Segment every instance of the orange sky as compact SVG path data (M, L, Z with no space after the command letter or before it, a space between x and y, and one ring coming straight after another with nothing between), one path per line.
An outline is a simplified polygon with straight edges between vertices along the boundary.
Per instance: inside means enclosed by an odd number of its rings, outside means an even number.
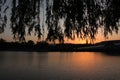
M12 32L10 31L12 31L10 27L10 16L9 15L11 15L10 8L8 12L7 14L8 14L8 19L9 17L8 22L8 23L5 29L4 33L0 34L0 38L6 39L5 40L10 42L13 41L14 41L13 38ZM94 43L103 41L108 40L120 40L120 30L119 28L119 33L117 34L113 33L112 37L110 34L109 37L110 38L106 39L105 40L104 35L102 31L104 30L100 29L99 30L99 31L96 37L96 41L95 39ZM86 40L82 40L77 39L73 40L65 40L65 43L70 43L77 44L82 43L82 44L86 43ZM26 38L27 42L28 40L32 40L36 43L38 41L36 36L32 35L33 36L27 36ZM64 20L61 20L61 24L63 27ZM41 12L41 16L45 15L43 13L43 12ZM41 19L42 19L42 18L41 17Z
M99 31L97 35L96 36L96 41L95 39L94 43L103 41L108 40L120 40L120 29L118 34L114 33L113 33L112 37L110 34L109 37L110 38L106 39L104 37L104 33L103 35L102 29L99 29ZM9 41L13 41L12 33L10 29L8 28L6 28L4 33L0 34L0 38L6 39L4 40L11 42ZM77 44L81 43L82 44L86 43L86 40L74 39L76 40L67 40L66 38L65 43L70 43ZM34 36L34 34L31 36L27 36L26 38L27 42L28 40L32 40L36 43L38 41L37 36Z

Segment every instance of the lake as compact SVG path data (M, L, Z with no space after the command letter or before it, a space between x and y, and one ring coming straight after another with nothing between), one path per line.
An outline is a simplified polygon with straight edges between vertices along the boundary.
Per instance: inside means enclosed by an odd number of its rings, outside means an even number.
M120 56L111 55L103 54L105 53L93 52L0 52L0 80L120 80Z

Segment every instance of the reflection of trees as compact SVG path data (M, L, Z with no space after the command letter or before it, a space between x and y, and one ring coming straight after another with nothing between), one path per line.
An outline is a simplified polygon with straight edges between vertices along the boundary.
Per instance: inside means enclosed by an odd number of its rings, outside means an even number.
M11 25L12 31L15 39L19 39L20 41L24 41L27 30L26 32L26 27L28 27L28 31L29 35L30 35L34 28L36 34L38 35L38 39L39 38L44 34L42 30L46 28L46 27L47 24L47 35L46 40L53 41L58 40L62 43L64 42L64 38L66 37L70 39L75 39L76 35L79 38L84 39L88 39L94 40L99 28L103 28L104 30L104 36L107 37L108 33L111 33L111 35L113 31L118 32L120 13L120 1L118 0L12 0L12 6ZM41 8L45 10L46 14L46 16L41 16L47 20L44 23L46 22L46 25L43 26L45 27L41 27L40 22L44 22L42 21L44 20L40 21L41 15L40 17L41 9ZM60 24L60 20L63 20L64 24L64 26L61 26ZM44 3L47 6L43 6Z

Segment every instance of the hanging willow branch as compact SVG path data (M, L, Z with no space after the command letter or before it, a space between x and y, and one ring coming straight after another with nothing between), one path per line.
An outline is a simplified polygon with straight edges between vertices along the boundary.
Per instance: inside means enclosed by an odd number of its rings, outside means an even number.
M6 4L5 6L6 0L0 0L0 33L3 33L4 31L5 26L6 28L7 18L6 12L8 8L8 7Z
M19 39L20 41L24 41L25 39L26 31L26 27L28 27L28 32L30 36L31 34L31 32L34 28L35 30L35 31L38 36L39 39L41 35L40 22L40 15L39 17L40 13L40 0L13 0L12 5L12 11L11 22L11 26L13 34L15 39Z
M104 34L105 38L110 32L112 34L113 31L118 32L118 27L117 22L119 21L120 17L120 1L118 0L53 0L53 3L51 7L48 6L47 9L47 23L50 29L48 30L49 34L48 38L51 40L51 38L49 38L50 34L51 34L52 38L54 39L53 35L57 34L56 33L50 33L55 31L56 31L58 27L59 27L58 24L59 24L58 21L62 18L64 18L65 19L64 24L64 30L61 34L70 39L75 39L75 34L79 38L85 39L88 38L92 40L94 40L96 35L98 31L98 28L101 28L101 26L104 26ZM54 26L53 26L54 24L57 28L54 28ZM52 25L50 25L51 23ZM60 29L62 29L61 27ZM53 22L54 21L56 22ZM52 30L54 31L51 31Z
M48 34L45 36L47 36L46 39L48 41L52 41L59 40L60 43L63 43L65 38L74 39L75 39L77 35L77 38L83 39L87 39L94 40L99 28L103 28L104 30L104 35L106 38L109 33L111 34L115 31L117 34L119 27L119 25L118 25L120 17L120 0L11 0L12 2L12 9L11 22L11 26L14 37L14 39L18 39L20 41L25 41L26 34L32 35L31 34L34 29L36 35L40 38L42 37L40 36L45 34L41 32L45 32L41 30L46 30ZM3 19L1 16L0 17L0 21L2 21L3 23L0 22L0 33L4 31L2 31L4 25L1 25L4 23L5 24L7 19L5 15ZM0 9L2 9L2 7L6 0L0 0ZM7 8L5 8L4 11L0 10L0 15L5 11L5 13ZM44 16L40 16L41 11L43 11ZM62 27L61 25L61 19L63 23ZM41 23L44 24L41 28ZM43 18L45 19L41 21L41 18ZM44 4L43 6L40 4ZM25 29L29 28L28 29L28 30Z

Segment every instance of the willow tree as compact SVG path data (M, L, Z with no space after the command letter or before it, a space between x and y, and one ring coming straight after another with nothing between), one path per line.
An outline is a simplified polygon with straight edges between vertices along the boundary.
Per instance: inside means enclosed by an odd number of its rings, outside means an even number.
M6 0L0 0L0 33L3 33L4 31L4 27L6 26L7 20L6 12L8 8L8 6L6 4L5 6Z
M26 29L27 26L28 28L28 32L30 36L33 29L34 29L36 34L37 34L39 39L41 36L40 20L40 0L12 0L12 11L11 22L11 26L14 37L14 39L19 39L19 41L25 41Z
M26 32L26 28L28 28L28 31L27 31L29 34L30 35L34 28L36 34L38 37L39 38L44 34L42 30L47 29L47 35L46 40L51 41L59 40L61 44L62 43L63 43L65 38L71 39L75 39L76 37L82 39L87 39L94 40L99 28L103 28L104 30L104 35L106 38L108 34L111 33L111 35L114 31L117 33L119 28L120 10L120 1L118 0L12 0L12 9L11 22L11 26L14 37L14 39L20 39L18 40L23 41L25 40ZM40 16L41 11L41 8L43 9L42 11L44 11L46 15L42 16ZM43 22L45 24L42 28L40 22ZM64 24L61 27L61 19ZM41 18L45 18L46 19L41 21ZM44 4L45 6L41 5Z
M119 26L120 14L120 7L119 3L120 5L120 0L107 0L106 3L107 6L105 10L103 10L103 13L102 17L103 15L102 19L103 17L102 21L104 28L104 35L107 36L108 34L108 33L112 34L114 30L117 34L118 32L118 31L120 24Z
M78 38L82 38L82 39L90 37L88 38L93 39L95 39L95 35L97 32L98 27L96 22L99 18L100 13L101 13L100 9L100 5L99 5L93 0L62 0L56 1L58 0L53 0L53 5L50 12L49 8L50 9L48 5L47 9L48 7L47 12L48 10L47 15L47 23L49 28L49 32L51 32L51 30L55 32L56 32L60 33L59 32L57 29L57 28L61 28L59 26L58 24L59 20L63 18L65 19L64 24L64 30L62 31L64 36L63 38L62 36L63 40L65 36L66 37L70 39L75 39L75 35L77 35ZM57 36L59 36L54 33L54 35L53 34L49 35L48 38L49 39L51 40L51 37L54 41L56 38L52 36L56 35ZM57 38L57 39L61 39L61 37L57 37ZM52 24L52 26L50 25L48 24ZM53 15L52 16L52 17L49 16ZM58 29L60 30L62 29Z
M58 39L58 40L62 37L59 37L60 33L61 34L65 36L61 38L65 39L63 38L66 37L70 39L75 39L76 34L77 36L77 38L85 39L89 38L88 39L92 41L95 39L95 35L98 33L98 29L101 28L105 29L104 30L104 35L106 38L109 33L111 34L115 31L117 34L119 27L118 29L119 25L120 11L120 1L118 0L58 0L53 0L53 2L52 6L48 6L47 9L47 24L48 24L50 28L49 29L49 33L48 38L49 40L53 39L54 40ZM57 29L61 30L63 28L60 28L58 24L59 24L59 20L64 18L64 30L62 31L58 31ZM49 3L50 0L48 0ZM57 34L55 33L56 31L57 33ZM59 35L57 35L58 33ZM51 24L53 25L50 25Z

